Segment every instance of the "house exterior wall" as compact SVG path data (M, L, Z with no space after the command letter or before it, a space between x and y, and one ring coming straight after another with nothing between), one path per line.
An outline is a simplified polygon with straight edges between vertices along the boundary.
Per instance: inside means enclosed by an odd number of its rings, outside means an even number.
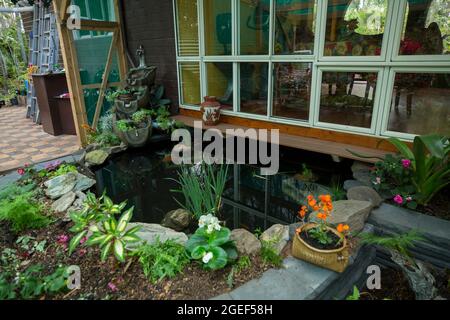
M176 61L175 40L173 17L173 6L172 1L150 0L134 0L132 1L122 1L123 22L125 30L125 34L128 51L136 66L138 64L135 52L140 45L143 45L145 50L146 63L158 67L156 83L165 85L166 97L172 100L174 108L178 108L178 93Z

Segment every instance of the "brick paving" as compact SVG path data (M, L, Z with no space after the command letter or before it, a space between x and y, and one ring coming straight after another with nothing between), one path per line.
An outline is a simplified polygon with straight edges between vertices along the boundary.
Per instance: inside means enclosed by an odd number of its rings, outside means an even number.
M26 107L2 107L0 110L0 173L16 169L22 166L26 163L32 164L59 158L73 153L79 149L77 137L65 135L59 136L53 136L44 132L42 126L34 124L31 120L25 117L26 111Z

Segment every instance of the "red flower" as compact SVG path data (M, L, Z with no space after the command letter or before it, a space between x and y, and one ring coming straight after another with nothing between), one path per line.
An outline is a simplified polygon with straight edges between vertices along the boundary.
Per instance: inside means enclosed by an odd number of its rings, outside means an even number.
M21 168L20 167L17 171L18 174L22 176L25 174L25 169Z

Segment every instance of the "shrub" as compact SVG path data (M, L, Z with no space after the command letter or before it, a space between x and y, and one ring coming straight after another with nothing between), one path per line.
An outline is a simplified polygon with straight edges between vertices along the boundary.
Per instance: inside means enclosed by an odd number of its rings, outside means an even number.
M118 205L114 204L111 199L104 194L98 200L92 193L88 193L84 209L80 212L72 212L70 216L75 225L69 230L76 234L71 240L69 246L69 255L71 255L84 238L86 246L98 246L101 250L101 260L105 261L112 251L118 261L125 262L126 258L127 245L141 241L141 240L136 234L140 229L139 225L126 231L128 224L132 217L134 207L123 213L118 220L114 216L120 215L126 205L126 201ZM91 236L87 235L91 232Z
M189 258L183 245L181 245L171 240L162 243L158 240L154 245L145 244L138 248L134 255L138 256L143 269L143 271L146 276L152 283L156 283L166 278L172 278L183 271L184 267L189 263Z
M224 227L221 227L217 218L210 214L206 216L202 216L199 222L199 226L194 235L190 238L186 244L186 249L192 259L201 261L205 269L214 270L223 269L228 263L238 259L237 251L234 243L230 238L231 234L230 230Z
M262 259L264 263L273 265L277 267L279 267L282 265L283 259L275 250L273 247L273 244L267 241L263 241L260 253Z
M22 185L24 186L20 185L13 183L12 183L1 189L0 190L0 201L7 200L12 200L18 196L32 193L35 188L35 184Z
M0 221L9 221L12 225L12 230L15 232L22 232L31 229L38 229L47 226L51 222L49 218L43 215L43 206L36 203L32 198L32 194L25 194L18 196L14 200L6 199L0 202Z

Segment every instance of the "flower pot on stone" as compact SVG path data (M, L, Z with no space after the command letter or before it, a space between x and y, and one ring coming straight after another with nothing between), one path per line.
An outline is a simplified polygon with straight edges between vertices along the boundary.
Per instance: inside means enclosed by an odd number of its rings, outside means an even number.
M213 126L217 125L220 121L221 110L221 106L220 102L218 102L216 97L212 96L208 96L204 98L206 100L201 105L202 119L204 124L208 126Z
M335 229L330 227L326 227L329 233L333 234L335 239L340 239L334 243L335 248L325 249L327 248L316 248L313 241L309 240L308 231L318 227L318 224L314 223L307 223L298 229L293 241L292 250L292 255L296 258L327 269L342 273L347 268L349 261L349 250L348 250L346 237Z
M117 123L114 123L114 131L119 137L124 144L129 147L136 148L142 147L146 145L150 138L152 134L152 119L144 123L136 125L136 126L127 130L121 130L117 127Z

